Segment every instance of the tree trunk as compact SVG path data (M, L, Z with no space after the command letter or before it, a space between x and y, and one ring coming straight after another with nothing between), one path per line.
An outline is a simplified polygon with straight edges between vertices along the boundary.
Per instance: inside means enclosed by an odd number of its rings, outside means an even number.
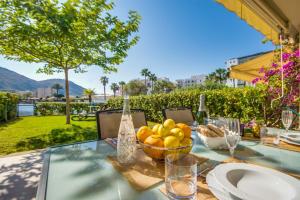
M104 84L104 100L106 100L106 88Z
M56 89L56 94L57 96L56 97L58 102L58 95L59 91L57 90Z
M90 94L88 97L89 97L89 103L91 104L92 99Z
M114 98L116 94L116 91L112 91L114 92Z
M122 92L121 93L123 97L123 89L124 91L123 85L121 86Z
M68 73L68 69L66 69L64 70L65 74L65 87L66 103L66 124L70 124L70 105L69 92L69 88Z
M146 81L146 75L144 79L145 85L147 88Z

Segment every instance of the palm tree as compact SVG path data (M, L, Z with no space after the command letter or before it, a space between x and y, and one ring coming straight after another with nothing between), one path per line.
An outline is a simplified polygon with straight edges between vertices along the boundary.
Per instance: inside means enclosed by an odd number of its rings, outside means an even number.
M140 74L143 76L144 76L144 82L146 86L147 77L151 78L150 77L151 73L149 70L150 69L145 68L141 70Z
M90 105L91 103L93 94L94 96L95 94L95 90L93 89L85 89L83 93L84 95L88 96L89 100Z
M106 100L106 85L107 85L109 80L108 77L104 76L103 75L100 79L100 81L102 84L104 88L104 100Z
M216 81L217 77L216 79L216 73L214 72L211 73L207 75L209 76L206 76L206 80L209 81Z
M63 85L62 87L59 83L54 83L56 84L53 84L51 88L55 90L56 90L56 95L58 101L59 94L59 90L63 89Z
M223 83L226 79L227 81L228 75L228 73L226 69L220 68L215 71L217 80L218 80L220 84Z
M151 82L151 90L153 90L153 84L156 80L157 82L157 77L154 73L149 75L149 79Z
M122 95L121 93L122 97L124 92L124 87L126 83L124 81L120 81L119 84L119 85L121 88Z
M112 83L111 86L112 87L110 87L114 94L114 98L116 95L116 91L120 90L119 89L119 85L116 83Z

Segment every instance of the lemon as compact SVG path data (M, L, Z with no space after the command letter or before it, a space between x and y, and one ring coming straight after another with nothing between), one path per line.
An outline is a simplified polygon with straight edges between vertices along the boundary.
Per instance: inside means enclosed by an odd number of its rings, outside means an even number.
M153 126L152 130L154 133L155 134L159 133L158 132L158 130L161 125L162 124L157 124Z
M158 135L160 135L161 137L165 137L169 135L170 135L170 129L167 128L162 125L160 125L158 129L158 133L157 131Z
M171 129L175 128L175 124L176 125L174 120L172 119L168 119L164 121L163 126L171 130Z
M174 129L170 129L172 130L170 131L172 135L178 138L179 140L180 141L184 139L185 135L182 129L178 128L172 128Z
M166 138L165 136L164 142L164 146L168 148L177 148L179 146L180 142L178 138L174 136L167 136Z

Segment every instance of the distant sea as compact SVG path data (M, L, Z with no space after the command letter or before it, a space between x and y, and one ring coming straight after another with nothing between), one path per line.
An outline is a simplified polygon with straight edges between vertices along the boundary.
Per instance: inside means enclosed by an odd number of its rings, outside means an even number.
M30 116L34 115L34 104L18 104L18 110L19 116Z

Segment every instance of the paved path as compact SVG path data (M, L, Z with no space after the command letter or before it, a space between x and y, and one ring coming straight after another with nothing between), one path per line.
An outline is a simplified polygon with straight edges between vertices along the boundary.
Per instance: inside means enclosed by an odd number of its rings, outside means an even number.
M42 163L42 152L30 152L30 153L8 156L4 157L0 157L0 200L30 200L35 199L37 188L38 183L41 171Z

